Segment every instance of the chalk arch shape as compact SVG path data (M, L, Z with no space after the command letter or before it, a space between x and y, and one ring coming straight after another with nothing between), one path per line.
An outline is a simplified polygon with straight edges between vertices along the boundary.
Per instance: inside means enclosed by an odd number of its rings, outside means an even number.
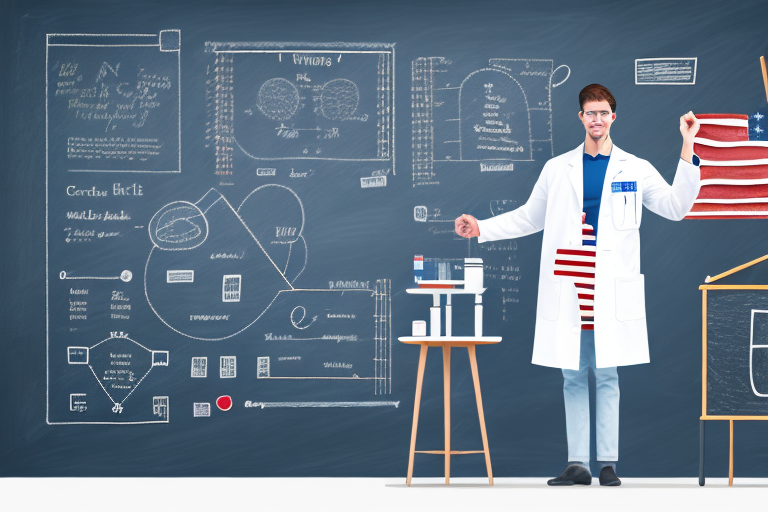
M144 280L145 296L150 307L160 320L173 331L190 338L202 340L222 340L239 334L261 318L283 290L292 290L291 285L263 247L262 243L254 236L227 200L217 190L212 189L194 204L203 212L208 224L208 232L205 242L187 250L161 250L156 244L151 250L145 267Z
M459 119L460 160L476 161L495 160L532 160L532 138L529 106L525 91L517 80L507 72L493 68L484 68L469 74L462 82L459 88Z
M305 267L307 250L303 234L305 219L303 203L297 194L287 186L276 184L267 184L256 188L247 195L236 211L254 237L258 239L266 252L289 281L293 282L301 273Z
M339 78L328 82L324 85L320 96L321 102L321 109L323 116L330 120L343 120L347 119L353 115L357 109L360 97L357 85L353 82L347 79L343 79Z
M273 121L287 121L295 114L298 109L300 102L300 97L299 92L295 85L286 79L282 78L273 78L266 81L260 88L258 94L257 107L262 114Z

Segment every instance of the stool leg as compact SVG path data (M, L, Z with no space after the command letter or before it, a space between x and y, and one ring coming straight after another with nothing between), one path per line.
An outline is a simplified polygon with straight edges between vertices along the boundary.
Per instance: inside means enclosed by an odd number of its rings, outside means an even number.
M483 408L480 388L478 368L477 366L475 345L468 346L469 357L473 379L480 425L487 470L490 485L493 486L493 479L489 448L486 430Z
M450 437L451 433L450 412L450 374L451 348L447 346L443 346L444 394L444 406L445 416L444 420L445 440L445 482L448 486L450 482L450 466L451 448Z
M734 463L733 452L733 440L734 436L733 432L734 424L733 420L730 420L730 435L729 458L729 486L733 486L733 467Z
M420 403L425 366L428 346L426 345L421 345L420 355L418 368L413 417L411 441L409 455L409 462L407 476L407 486L410 486L413 472L415 449Z

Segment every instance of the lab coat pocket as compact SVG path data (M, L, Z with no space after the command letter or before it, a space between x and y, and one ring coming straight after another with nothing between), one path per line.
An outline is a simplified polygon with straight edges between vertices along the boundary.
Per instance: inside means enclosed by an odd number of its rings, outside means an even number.
M611 182L611 211L614 228L618 230L627 230L639 228L641 222L642 208L642 196L635 181L630 181L626 182Z
M540 286L537 312L538 316L545 320L556 321L559 316L561 292L562 288L562 280L554 277L545 277L542 281Z
M617 321L624 321L639 320L645 318L644 279L644 275L640 274L636 276L615 279L615 312Z

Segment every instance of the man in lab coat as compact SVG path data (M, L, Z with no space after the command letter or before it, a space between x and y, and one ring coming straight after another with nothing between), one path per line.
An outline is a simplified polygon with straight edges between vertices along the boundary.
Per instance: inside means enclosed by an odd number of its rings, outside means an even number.
M596 380L596 447L600 485L621 485L616 473L618 453L619 393L617 367L650 362L645 317L644 280L640 270L639 229L643 206L667 219L680 220L689 212L700 190L699 158L693 154L693 143L700 124L691 111L680 117L680 130L684 141L673 184L669 185L651 164L614 146L610 136L610 127L616 119L616 102L609 90L598 84L590 84L579 93L579 116L586 132L584 144L547 162L526 204L513 211L481 221L465 214L455 220L455 232L465 238L479 237L479 242L516 238L544 230L542 246L536 321L532 364L562 368L568 449L568 466L561 475L548 481L549 485L590 484L592 477L589 468L589 408L588 375L591 368ZM577 279L555 274L556 254L582 253L582 212L586 213L585 223L594 227L596 238L594 253L594 291L594 322L584 322L580 310L585 290L576 286Z

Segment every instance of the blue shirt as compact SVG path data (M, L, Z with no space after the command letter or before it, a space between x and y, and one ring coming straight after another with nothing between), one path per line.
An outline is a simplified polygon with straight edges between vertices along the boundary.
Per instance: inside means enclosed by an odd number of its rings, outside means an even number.
M598 234L598 220L603 186L610 155L606 155L598 154L594 157L584 152L583 159L583 210L586 214L586 218L585 223L594 227L594 234L596 238ZM596 240L594 241L583 241L584 245L596 245Z

